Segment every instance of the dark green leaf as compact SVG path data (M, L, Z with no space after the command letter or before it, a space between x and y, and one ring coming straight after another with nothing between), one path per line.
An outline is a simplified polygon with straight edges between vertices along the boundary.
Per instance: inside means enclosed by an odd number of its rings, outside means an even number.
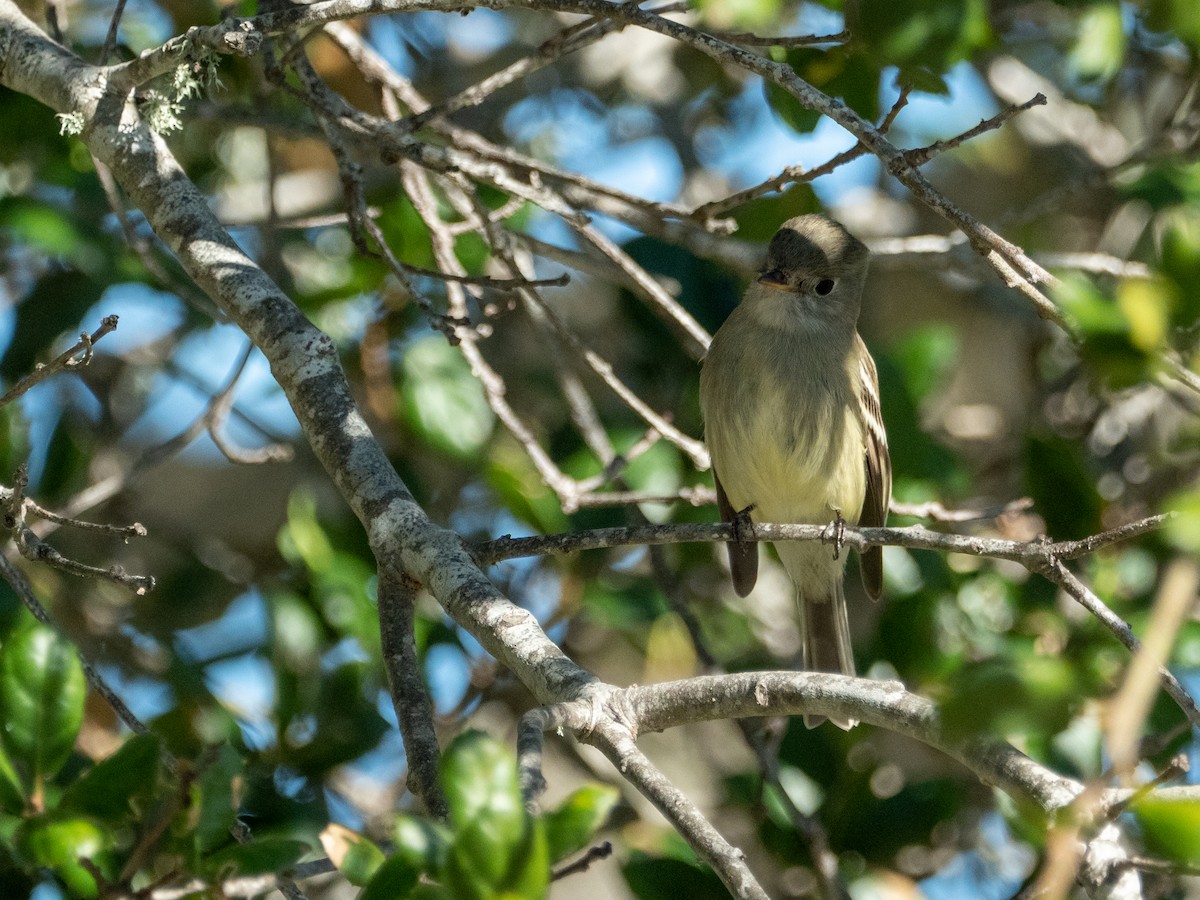
M684 897L690 900L727 900L729 894L717 876L707 869L678 859L652 857L636 850L622 867L622 872L630 888L639 900L679 900Z
M198 851L204 853L227 842L230 838L229 831L234 822L240 804L243 774L243 760L230 744L222 744L211 761L200 774L193 786L191 808L188 812Z
M283 757L290 766L305 774L321 775L336 766L357 758L377 745L388 728L373 700L369 699L363 682L373 676L373 666L364 663L351 662L321 674L315 709L315 728L310 739L298 746L283 747Z
M126 741L117 752L90 769L67 789L60 804L60 808L78 811L104 821L116 822L126 817L143 799L154 796L159 788L159 778L163 762L161 741L154 733L135 736Z
M13 381L29 373L38 359L49 355L49 349L57 337L65 331L76 328L85 312L98 302L102 287L93 279L75 269L62 270L55 268L44 275L33 287L18 307L15 331L0 366L0 373L6 380Z
M861 116L869 120L877 118L879 111L879 91L881 68L872 60L840 46L824 50L806 48L787 51L786 60L800 78L829 95L840 99ZM798 132L805 133L812 131L820 118L820 113L801 104L796 97L773 82L765 82L768 103L784 122Z
M301 841L278 838L257 838L250 843L230 846L214 854L205 861L204 868L213 878L224 878L233 875L251 875L283 872L296 863L309 849L309 845Z
M38 782L54 775L68 758L82 722L86 685L84 674L73 646L50 629L39 624L22 631L10 638L0 650L0 705L4 718L3 744L13 761Z
M968 57L971 52L988 44L991 39L985 0L914 0L908 3L897 3L892 0L864 0L848 9L847 24L856 39L861 40L874 64L904 66L912 63L925 67L935 74L945 73L956 63Z
M1080 697L1079 680L1067 659L1029 654L1022 658L1009 657L987 660L964 667L953 679L950 696L940 705L943 726L946 737L956 740L984 734L1001 736L1011 732L1035 729L1053 732L1065 727Z
M413 867L408 859L402 856L393 856L385 861L378 869L357 900L398 900L409 896L420 877L421 870Z
M1046 521L1048 534L1057 539L1070 539L1079 538L1099 530L1101 505L1092 477L1087 470L1080 446L1056 436L1030 436L1025 449L1026 465L1026 489Z

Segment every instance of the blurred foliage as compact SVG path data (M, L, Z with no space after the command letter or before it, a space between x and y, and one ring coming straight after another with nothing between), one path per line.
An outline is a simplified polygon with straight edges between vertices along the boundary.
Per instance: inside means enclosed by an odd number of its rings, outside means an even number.
M390 858L366 838L333 824L321 836L331 859L353 884L364 886L363 898L382 900L410 897L473 900L532 900L546 896L550 877L550 864L586 846L605 821L617 798L614 789L598 785L578 789L556 809L536 818L524 808L513 754L496 740L478 731L460 734L444 752L439 780L450 806L450 820L443 824L404 815L395 818L392 829L393 850Z
M0 895L23 896L38 885L95 897L108 879L143 886L173 865L208 878L278 869L324 849L365 898L544 896L551 868L608 836L617 844L617 864L593 863L636 898L726 896L718 880L674 834L601 785L583 785L535 818L520 805L511 754L467 726L507 735L530 700L427 596L418 597L416 638L447 749L441 772L452 821L430 822L410 792L381 659L371 549L311 455L242 475L202 440L181 456L157 451L201 411L240 352L136 211L114 216L90 157L47 108L0 89L0 171L0 376L6 388L110 312L123 320L79 377L55 379L0 412L0 481L29 460L32 497L54 506L113 476L125 489L90 517L146 523L151 538L130 543L59 529L49 539L71 557L153 574L160 586L147 598L25 565L64 638L26 620L13 593L0 594ZM782 34L851 32L849 42L762 50L876 123L905 87L913 92L889 132L900 146L926 146L1053 84L1053 121L1022 116L924 168L939 189L1034 254L1105 252L1143 265L1114 274L1064 268L1052 294L1076 332L1073 342L1035 320L1020 297L957 256L875 259L862 330L876 357L899 501L988 508L1028 494L1033 510L960 527L1013 538L1080 538L1157 511L1178 513L1163 530L1072 564L1115 612L1144 634L1164 564L1200 550L1200 403L1169 380L1164 353L1200 372L1200 170L1193 137L1200 9L1193 0L988 4L978 0L790 4L776 0L704 0L696 9L707 28ZM468 540L659 521L712 521L716 512L684 503L566 510L495 414L473 369L337 219L345 195L312 118L293 95L269 88L257 60L222 60L221 91L187 101L172 148L244 246L333 339L374 431L422 506ZM735 731L707 741L688 728L664 736L651 755L685 769L726 832L760 837L749 858L772 896L801 896L812 884L808 847L787 805L817 817L853 889L931 879L944 896L1015 892L1046 841L1044 816L984 789L957 767L881 730L816 730L789 721L780 737L781 790L764 782ZM1104 773L1103 705L1120 683L1129 657L1108 632L1042 580L1001 562L889 549L885 601L875 606L849 586L858 669L935 698L952 735L1006 738L1062 773L1089 780ZM758 157L814 166L850 146L788 94L685 49L657 50L630 28L527 77L453 119L499 143L656 200L703 202L759 180ZM687 630L694 624L716 662L730 671L791 665L797 638L777 566L766 559L755 604L734 597L717 547L695 544L509 562L489 572L511 598L533 610L572 658L616 684L692 675L702 666ZM696 364L634 290L585 274L545 296L636 393L689 434L700 435ZM481 79L556 32L545 16L478 10L465 17L421 13L373 19L361 32L435 102ZM469 311L510 403L563 472L582 480L606 470L563 401L549 341L508 295L488 289ZM732 209L736 241L761 246L785 217L830 207L866 239L946 230L868 158L866 179L796 185ZM609 232L711 332L735 305L747 275L649 233ZM435 268L431 238L393 171L364 158L366 198L389 245L406 264ZM277 390L255 356L227 427L239 443L298 442ZM1147 852L1195 866L1195 807L1147 798L1131 810ZM145 2L122 23L122 59L219 15L215 5ZM623 467L612 488L664 493L709 483L678 450L661 441ZM638 448L645 425L583 367L574 368L616 453ZM131 738L86 694L76 647L118 685L154 733ZM515 231L580 251L550 216L481 186L474 197ZM351 101L377 113L379 96L317 37L307 46L316 69ZM96 60L111 8L69 2L67 46ZM1191 685L1200 666L1200 625L1186 623L1170 664ZM454 247L467 272L492 274L482 241L463 232ZM575 778L589 763L551 739L552 783ZM1178 726L1179 711L1160 697L1145 728L1156 736ZM1192 744L1182 732L1146 760L1152 769ZM236 815L253 825L255 840L243 848L229 834ZM416 279L436 305L445 286ZM448 222L462 215L439 195Z

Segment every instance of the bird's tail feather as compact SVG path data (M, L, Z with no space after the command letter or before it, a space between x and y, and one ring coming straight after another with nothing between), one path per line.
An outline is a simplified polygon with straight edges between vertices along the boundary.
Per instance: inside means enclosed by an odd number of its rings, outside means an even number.
M803 668L810 671L838 673L852 676L856 674L849 629L846 603L841 577L836 577L824 590L798 586L797 599L801 629L802 661ZM806 727L813 728L825 721L825 716L805 715L804 719ZM848 730L858 723L856 719L830 719L838 727Z

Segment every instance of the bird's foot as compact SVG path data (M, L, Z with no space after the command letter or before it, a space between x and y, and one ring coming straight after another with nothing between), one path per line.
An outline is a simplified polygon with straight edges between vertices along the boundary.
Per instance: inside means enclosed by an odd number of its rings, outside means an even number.
M831 507L835 515L834 520L822 531L821 542L832 541L834 549L834 560L839 559L841 550L844 545L845 528L847 524L839 507Z
M756 504L750 504L736 513L731 522L734 542L741 542L747 540L753 541L755 537L754 524L749 514L755 509Z

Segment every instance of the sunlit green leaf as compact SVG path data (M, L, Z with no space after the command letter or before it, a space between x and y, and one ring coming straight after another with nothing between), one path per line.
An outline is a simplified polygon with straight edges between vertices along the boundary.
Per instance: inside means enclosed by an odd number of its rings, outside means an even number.
M1169 540L1182 551L1192 553L1200 553L1200 490L1188 489L1177 493L1168 499L1166 506L1174 514L1165 525L1164 530Z
M160 788L159 778L163 763L161 740L153 734L131 736L114 754L90 769L70 787L63 797L60 807L75 810L105 821L118 821L128 816L139 802L154 796Z
M482 732L470 731L461 735L448 747L441 760L442 783L448 801L455 838L443 871L446 884L463 898L486 897L506 886L514 873L523 866L520 849L529 844L532 821L524 808L517 776L515 758L508 749Z
M392 837L395 849L395 855L403 856L414 870L421 872L435 872L443 863L450 837L446 829L428 820L402 814L397 816L393 823Z
M1075 43L1068 58L1068 64L1079 78L1108 81L1120 67L1124 57L1126 43L1120 5L1116 2L1091 4L1082 14Z
M402 394L406 418L421 436L437 448L460 457L473 457L483 446L492 431L495 418L484 396L483 389L459 351L450 345L441 334L434 334L415 340L404 352L402 364Z
M297 490L290 495L288 503L288 522L279 532L280 550L286 558L303 561L311 571L318 573L326 571L330 566L334 557L334 549L317 519L315 499L309 491Z
M702 12L705 20L712 27L718 29L738 28L745 29L759 29L777 20L781 7L781 0L698 0L697 6Z
M1193 800L1174 800L1151 796L1137 802L1133 807L1134 814L1141 826L1147 844L1151 851L1181 865L1192 866L1200 864L1200 802Z
M98 889L95 878L80 862L87 859L103 871L109 870L107 855L112 843L112 834L91 820L81 817L44 816L26 821L17 831L15 842L19 855L33 866L51 869L62 879L73 896L87 898L98 896Z
M321 833L320 838L322 847L329 858L350 883L360 887L365 885L371 880L386 858L382 851L369 839L338 823L330 823Z
M578 789L570 795L555 809L545 814L543 818L549 841L549 854L552 862L558 862L565 857L582 849L589 843L606 820L619 798L618 790L608 785L590 784Z

